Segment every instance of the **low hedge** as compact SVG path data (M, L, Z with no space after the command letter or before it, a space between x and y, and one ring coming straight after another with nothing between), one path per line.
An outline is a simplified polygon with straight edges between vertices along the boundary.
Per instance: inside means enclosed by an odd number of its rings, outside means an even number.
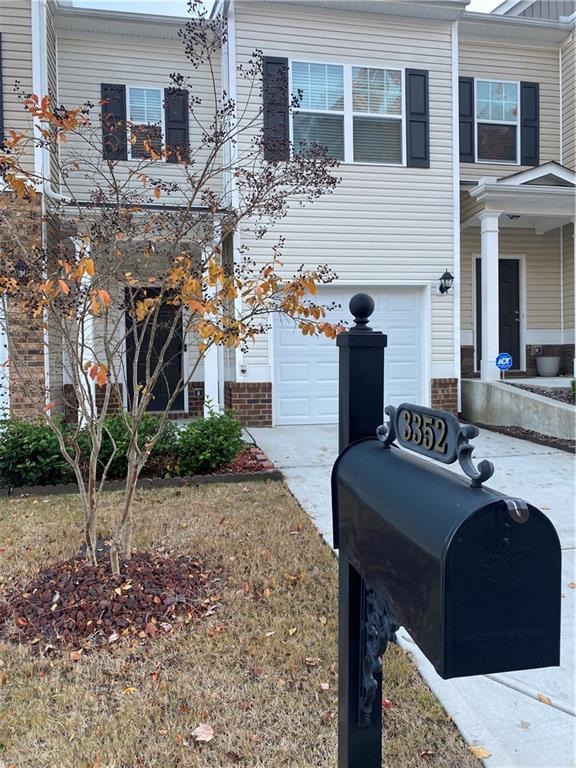
M242 427L232 414L211 412L205 419L199 419L179 429L173 422L166 421L143 471L143 476L151 477L184 476L213 471L229 463L237 457L242 448ZM53 485L75 482L74 474L60 452L57 438L52 429L43 421L27 421L16 419L0 420L0 487L10 488L37 485ZM129 437L122 414L112 414L105 421L105 430L99 460L101 468L106 465L112 453L112 437L118 449L107 473L107 479L123 479L126 475ZM159 417L147 413L141 421L138 438L139 447L144 448L148 439L159 427ZM83 455L83 463L88 463L90 440L87 430L83 430L78 437ZM62 424L65 433L73 428Z

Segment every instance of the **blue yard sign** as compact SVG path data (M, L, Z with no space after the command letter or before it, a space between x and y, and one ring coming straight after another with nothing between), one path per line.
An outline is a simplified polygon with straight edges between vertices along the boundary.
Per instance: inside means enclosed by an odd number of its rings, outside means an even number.
M503 371L507 371L512 367L513 363L513 359L511 355L507 353L500 353L497 357L495 363L499 370Z

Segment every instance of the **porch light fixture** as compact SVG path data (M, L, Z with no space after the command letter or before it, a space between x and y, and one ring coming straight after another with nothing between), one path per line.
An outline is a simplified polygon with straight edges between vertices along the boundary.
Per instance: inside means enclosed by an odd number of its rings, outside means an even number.
M454 277L447 269L440 279L440 284L439 289L441 294L445 294L449 291L453 284Z
M23 281L27 277L28 271L28 265L23 260L19 260L14 266L15 272L16 272L16 276L19 281Z

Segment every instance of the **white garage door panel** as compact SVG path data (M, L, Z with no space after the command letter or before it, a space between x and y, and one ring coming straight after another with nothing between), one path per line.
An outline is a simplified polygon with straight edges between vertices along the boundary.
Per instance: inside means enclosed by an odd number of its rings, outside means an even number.
M336 423L338 414L338 353L335 341L322 337L304 337L293 322L282 318L274 318L274 372L275 420L277 424ZM424 402L423 311L422 291L417 289L388 287L367 289L375 301L375 310L370 320L371 327L388 335L388 344L385 354L385 404L397 405L403 401ZM334 302L342 306L331 312L328 319L334 322L348 318L348 303L356 288L322 290L317 301L327 304Z

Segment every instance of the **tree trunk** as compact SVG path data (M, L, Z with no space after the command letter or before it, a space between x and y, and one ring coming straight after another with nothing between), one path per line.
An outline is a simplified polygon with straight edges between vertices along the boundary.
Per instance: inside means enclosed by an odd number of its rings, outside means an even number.
M93 565L96 565L97 559L96 551L97 545L96 517L94 509L91 506L91 500L88 498L85 503L87 507L84 511L84 529L86 553L86 560Z
M131 555L132 537L132 510L134 495L139 474L139 467L133 463L129 459L123 508L117 531L116 540L116 544L123 559L130 559Z

